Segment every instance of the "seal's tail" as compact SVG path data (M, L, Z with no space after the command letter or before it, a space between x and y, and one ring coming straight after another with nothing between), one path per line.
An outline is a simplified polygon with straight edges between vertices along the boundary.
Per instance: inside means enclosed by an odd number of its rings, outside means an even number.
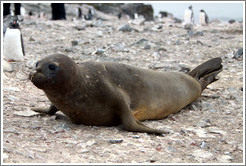
M215 58L205 62L198 66L187 74L193 77L200 82L203 91L210 83L217 81L216 76L221 72L223 67L221 63L222 63L222 59L220 58Z

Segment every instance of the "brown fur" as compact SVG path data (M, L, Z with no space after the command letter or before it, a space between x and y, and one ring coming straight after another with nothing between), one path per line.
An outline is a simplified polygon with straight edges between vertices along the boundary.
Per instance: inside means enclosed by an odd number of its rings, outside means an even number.
M107 126L123 124L126 130L137 132L144 132L158 134L163 134L164 131L149 128L143 125L140 121L150 119L163 119L169 115L177 112L200 96L202 91L207 85L215 80L215 76L221 71L221 63L218 59L207 62L199 66L188 74L173 72L158 72L136 68L128 65L116 63L104 63L86 62L78 65L70 58L61 54L56 54L47 57L37 63L36 71L30 74L30 79L34 85L43 90L53 105L48 110L40 109L33 109L36 111L50 114L54 114L59 110L69 117L75 123L89 125L102 125Z

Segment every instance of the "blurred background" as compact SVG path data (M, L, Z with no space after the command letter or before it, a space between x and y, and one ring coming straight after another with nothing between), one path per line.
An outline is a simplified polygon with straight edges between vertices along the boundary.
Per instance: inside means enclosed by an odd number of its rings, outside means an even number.
M154 15L158 15L160 11L166 11L171 13L176 17L180 19L183 19L183 15L184 11L188 6L192 5L193 7L195 22L198 22L198 16L199 12L201 9L205 10L211 20L215 20L215 19L223 21L227 21L231 19L235 19L237 21L242 21L243 19L243 6L242 2L240 3L233 2L213 3L202 2L194 3L181 2L177 3L173 3L161 2L163 3L158 2L154 3L145 3L147 4L151 4L154 10Z

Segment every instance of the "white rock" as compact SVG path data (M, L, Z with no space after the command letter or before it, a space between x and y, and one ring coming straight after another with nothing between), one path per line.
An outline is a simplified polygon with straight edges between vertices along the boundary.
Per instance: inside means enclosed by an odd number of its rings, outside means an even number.
M227 163L232 161L229 161L233 159L231 156L227 155L222 155L218 157L217 158L218 162L223 163Z
M205 159L209 158L213 156L213 154L207 151L199 149L195 150L194 150L192 154L194 156L199 159L201 159L199 158Z
M9 158L8 154L4 153L2 154L3 160L5 160Z
M21 90L19 88L15 87L4 87L3 90L6 91L11 91L20 92Z
M33 116L38 114L40 113L35 112L30 109L28 109L24 111L15 111L14 114L20 116L28 117Z
M13 70L13 68L11 64L4 60L3 59L3 64L2 62L3 67L3 71L12 72Z

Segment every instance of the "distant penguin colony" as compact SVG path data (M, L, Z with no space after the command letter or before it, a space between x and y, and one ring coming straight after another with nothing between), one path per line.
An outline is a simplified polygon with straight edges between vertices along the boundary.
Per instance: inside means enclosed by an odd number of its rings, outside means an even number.
M5 34L4 41L4 58L5 60L10 62L13 61L22 61L23 59L24 54L25 56L23 40L20 28L17 17L13 17L10 22Z
M189 6L188 9L185 10L184 17L184 24L193 24L194 22L194 16L192 8L192 6Z
M190 6L185 10L184 15L184 20L183 24L185 25L189 25L194 24L194 15L193 11L192 6ZM208 25L209 21L208 15L206 13L203 9L201 9L199 15L199 21L200 25Z
M206 25L210 22L209 21L208 17L206 13L203 9L201 10L200 11L199 18L201 26L202 25Z

